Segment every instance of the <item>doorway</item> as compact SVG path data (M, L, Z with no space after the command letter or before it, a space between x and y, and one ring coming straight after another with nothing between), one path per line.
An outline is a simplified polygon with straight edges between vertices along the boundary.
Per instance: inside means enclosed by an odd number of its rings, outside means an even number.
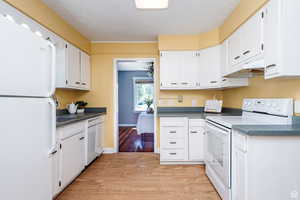
M116 111L115 118L115 143L117 152L156 152L156 127L155 96L155 59L151 58L145 58L141 59L115 59L115 82L116 86L115 97L115 107Z

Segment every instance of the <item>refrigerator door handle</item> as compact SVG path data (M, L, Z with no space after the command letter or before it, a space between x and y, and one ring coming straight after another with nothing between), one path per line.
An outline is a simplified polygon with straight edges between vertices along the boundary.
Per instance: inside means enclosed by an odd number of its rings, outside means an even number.
M53 95L54 95L56 87L56 47L51 43L53 42L48 41L48 44L51 48L51 62L52 60L51 67L51 87L49 97Z
M51 130L52 128L51 133L51 145L48 155L49 153L49 156L53 155L53 152L55 152L57 148L56 147L56 142L57 144L56 137L56 105L54 101L52 100L54 99L49 99L49 103L51 107Z

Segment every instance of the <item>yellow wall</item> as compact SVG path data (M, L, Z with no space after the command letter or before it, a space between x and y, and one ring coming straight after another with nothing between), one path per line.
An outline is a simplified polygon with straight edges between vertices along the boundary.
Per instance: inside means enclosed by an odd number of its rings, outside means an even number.
M60 105L59 109L65 109L68 103L69 105L71 102L75 102L74 103L78 100L82 100L80 98L80 95L84 92L80 91L65 89L56 89L56 93L55 94L58 100Z
M114 59L119 58L154 58L158 59L158 48L157 43L142 43L144 44L136 43L93 43L92 46L92 54L91 58L92 70L92 88L90 92L82 93L79 98L88 101L89 106L96 107L107 107L107 111L105 131L105 141L104 146L107 148L114 148L114 137L113 139L114 131L114 118L115 112L113 103L114 103L114 92L113 88L114 80L113 81L114 73L113 69L114 63Z
M43 25L50 30L54 32L69 42L88 53L90 52L90 41L81 34L66 22L58 15L52 10L48 7L40 0L3 0L5 1L13 6L25 14L38 22Z
M219 44L220 39L219 38L219 29L214 29L214 30L204 33L192 35L160 35L158 38L159 46L159 50L197 50L210 47Z
M266 80L262 77L258 77L250 79L250 86L242 88L231 89L229 90L225 90L223 94L224 100L224 106L227 107L237 108L241 108L243 98L289 98L300 99L300 80L294 79L282 79Z

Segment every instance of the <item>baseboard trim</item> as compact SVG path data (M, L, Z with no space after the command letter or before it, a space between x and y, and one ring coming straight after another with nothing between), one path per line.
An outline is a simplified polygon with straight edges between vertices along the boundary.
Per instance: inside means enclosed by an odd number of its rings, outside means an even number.
M104 148L103 150L103 154L111 154L116 153L114 149L115 148Z
M137 124L119 124L119 127L136 127Z

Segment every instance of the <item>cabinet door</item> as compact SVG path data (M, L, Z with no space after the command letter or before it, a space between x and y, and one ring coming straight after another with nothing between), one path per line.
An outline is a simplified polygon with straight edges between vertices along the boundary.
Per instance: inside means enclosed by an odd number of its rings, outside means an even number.
M83 89L88 89L86 90L90 89L90 81L91 77L90 70L91 66L90 65L90 56L83 52L80 53L81 57L80 61L81 65L81 85Z
M239 29L234 33L233 33L231 37L230 37L228 41L229 55L229 59L230 71L233 72L237 70L235 69L237 64L240 63L241 59L242 59L241 50L241 40L240 35L241 37L240 29Z
M64 140L61 143L60 161L61 167L61 177L62 187L64 187L73 181L81 172L84 168L84 140L83 133L80 133Z
M76 88L80 88L81 86L81 77L80 58L80 50L75 47L72 45L68 44L67 47L67 66L68 82L68 86Z
M280 2L282 1L276 0L272 0L267 4L265 12L264 27L264 43L265 49L264 53L265 67L265 75L266 77L275 75L279 73L279 53L279 38L281 30L280 29Z
M220 67L221 75L224 76L228 75L230 71L229 72L228 66L229 68L228 58L229 60L228 47L228 40L226 40L222 43L221 48L220 52L221 50L220 62Z
M174 51L170 51L168 52L161 52L160 63L160 71L161 87L164 88L177 88L179 87L180 77L180 69L181 57L179 53Z
M189 160L194 161L204 161L204 136L205 132L204 128L200 127L191 127L189 131Z
M263 18L264 16L263 11L259 11L246 22L241 28L241 36L246 39L241 40L241 47L242 61L246 60L262 53L262 49L263 27Z
M247 200L246 197L246 153L243 152L237 148L233 147L232 158L232 200Z
M200 80L200 84L202 88L215 88L219 87L221 74L220 69L220 46L215 46L217 47L212 47L201 51L201 65Z
M185 52L180 52L181 61L180 66L180 88L186 88L188 89L195 88L200 84L197 84L199 79L199 75L200 59L200 52L195 51L183 51Z

